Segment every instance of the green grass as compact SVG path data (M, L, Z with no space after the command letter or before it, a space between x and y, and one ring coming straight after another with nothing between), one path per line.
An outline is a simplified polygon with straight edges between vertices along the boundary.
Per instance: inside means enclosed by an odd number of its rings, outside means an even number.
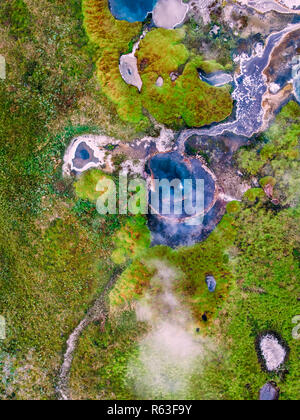
M255 188L248 191L241 202L233 202L228 205L226 214L220 224L207 240L192 247L173 250L166 247L156 247L146 250L124 271L110 295L111 320L131 308L134 302L149 292L150 281L154 274L147 263L154 258L167 262L180 270L182 276L176 287L177 298L189 307L194 317L195 326L199 327L202 335L208 336L215 342L217 349L204 364L202 374L194 372L190 380L190 386L186 396L193 399L257 400L259 390L267 381L274 380L280 388L282 400L297 399L299 395L299 383L298 379L300 350L299 342L292 337L293 318L300 313L299 298L299 281L300 275L299 254L300 244L299 229L300 215L299 206L275 212L270 206L268 199L261 188ZM270 329L280 334L289 347L290 351L288 362L279 372L273 374L262 371L255 348L255 342L258 335ZM267 134L280 130L284 133L297 132L297 114L292 114L296 104L291 103L279 116ZM127 348L120 343L120 352L126 356L121 363L119 358L117 366L121 373L115 377L115 390L120 389L118 385L127 372L128 361ZM213 274L217 281L217 291L211 295L207 290L205 279L206 274ZM129 382L125 382L125 388L115 394L116 398L126 395L136 397ZM290 153L286 150L277 150L274 160L280 154L280 163L285 169L285 160ZM105 367L110 366L108 350L98 355ZM275 184L275 179L269 175L261 180L262 187L267 183ZM296 142L300 140L292 134L291 141L291 151L297 148ZM210 322L205 323L201 320L201 316L205 311ZM103 384L103 378L99 374L98 383ZM133 357L137 356L136 347L132 351ZM135 340L141 340L142 334L135 336ZM284 160L280 153L287 153ZM95 372L95 383L97 383L97 371ZM95 392L90 387L88 392ZM85 367L81 364L82 372Z
M5 24L9 23L9 35L17 39L26 40L31 34L31 25L32 17L28 8L27 4L22 0L12 0L11 2L7 2L3 4L3 11L1 15L0 20L1 24Z
M245 148L240 150L237 155L237 161L241 169L251 176L255 175L262 179L262 184L269 177L273 178L272 184L274 184L274 195L279 198L281 205L295 205L299 203L299 194L300 180L299 176L300 162L299 147L300 125L300 106L295 102L291 101L285 106L277 117L275 122L264 135L264 143L260 142L253 148Z
M74 360L70 382L72 391L72 397L75 399L92 399L125 400L136 399L133 389L130 382L127 377L127 365L132 358L138 354L138 338L146 332L145 326L141 323L137 323L134 311L124 311L117 317L107 324L103 332L99 325L92 325L88 327L80 341Z
M228 26L226 24L220 24L216 18L208 25L203 26L200 22L196 23L193 18L185 25L186 32L184 40L186 47L196 55L204 56L206 60L211 58L213 56L215 61L220 64L228 71L232 71L234 67L232 59L232 51L238 47L238 38L233 34L228 21ZM215 24L219 26L220 30L219 35L216 37L209 33ZM203 70L209 72L217 69L211 69L213 70L203 68Z
M114 247L112 237L120 226L120 219L111 217L101 218L89 203L77 199L71 180L62 180L62 158L66 147L76 135L101 132L100 128L117 137L131 138L136 135L136 129L121 122L116 115L114 108L97 89L98 83L94 75L95 46L90 43L84 31L80 0L65 2L43 0L39 1L2 1L0 7L0 20L1 54L5 55L7 66L7 79L0 83L0 313L7 320L7 339L0 343L0 370L9 365L10 375L4 376L0 386L0 399L39 399L54 398L56 379L67 337L84 315L92 302L109 279L114 267L110 257Z
M281 389L281 399L297 399L299 394L298 374L299 370L299 357L300 353L299 342L292 338L292 318L299 313L300 308L297 299L299 292L299 267L293 254L293 249L299 242L298 230L299 222L299 210L291 210L275 215L270 211L266 211L260 204L251 208L244 208L239 215L239 229L236 244L239 253L232 261L236 283L222 312L219 317L219 327L211 332L221 334L224 347L224 359L222 364L218 366L218 371L212 372L214 366L207 368L212 382L220 385L218 398L226 399L257 399L258 391L267 380L275 380ZM290 357L286 367L288 371L287 375L280 374L267 374L262 372L255 351L255 339L262 331L273 330L278 332L288 344L291 350ZM204 383L202 387L204 393Z
M233 243L235 234L235 220L228 214L214 233L204 242L191 247L172 250L170 248L161 246L148 249L146 247L140 257L137 255L131 266L121 275L114 289L110 294L111 309L130 305L134 299L138 299L143 296L149 285L153 274L153 270L149 269L148 262L152 259L164 260L182 272L182 278L176 287L176 292L178 296L190 309L193 315L195 324L206 330L207 326L212 323L218 311L222 306L229 292L232 281L232 274L230 270L229 261L227 251ZM218 284L216 293L210 293L205 282L206 275L214 275ZM208 324L202 321L202 315L206 313L209 320Z

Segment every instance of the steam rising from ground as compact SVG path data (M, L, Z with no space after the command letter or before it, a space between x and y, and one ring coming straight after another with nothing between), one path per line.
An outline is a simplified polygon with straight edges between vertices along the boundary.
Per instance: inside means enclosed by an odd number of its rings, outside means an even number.
M147 264L152 268L156 268L156 273L151 282L150 292L136 305L137 320L147 322L152 329L139 345L139 355L138 360L132 360L128 369L128 375L133 380L136 393L140 398L159 399L185 399L189 398L190 379L194 373L199 374L213 349L213 345L210 341L192 333L192 319L187 309L178 300L174 294L174 287L182 275L161 261L154 260Z

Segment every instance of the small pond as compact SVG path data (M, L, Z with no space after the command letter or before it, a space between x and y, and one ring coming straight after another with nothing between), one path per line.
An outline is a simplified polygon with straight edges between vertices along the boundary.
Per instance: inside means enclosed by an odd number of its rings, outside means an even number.
M146 19L147 15L152 12L158 0L109 0L109 4L111 12L116 19L121 20L125 20L129 22L138 22L136 21L142 22Z

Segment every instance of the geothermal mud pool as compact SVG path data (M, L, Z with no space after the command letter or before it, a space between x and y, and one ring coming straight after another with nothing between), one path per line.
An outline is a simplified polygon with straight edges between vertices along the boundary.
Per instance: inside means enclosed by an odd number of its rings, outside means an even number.
M203 221L201 225L193 226L187 223L187 216L172 218L157 212L149 215L149 227L152 233L153 244L165 244L173 247L192 244L206 238L219 222L225 210L226 202L242 198L240 194L235 194L228 184L233 181L235 190L245 191L252 186L242 186L242 180L233 173L230 157L227 152L218 150L218 138L234 144L238 137L237 148L254 135L266 129L269 120L287 98L284 94L278 94L284 92L293 75L296 96L298 100L299 76L299 58L295 62L297 43L290 42L300 34L300 24L296 23L276 33L270 35L265 46L257 44L251 57L244 55L235 59L240 65L240 71L234 75L234 88L233 97L236 101L236 116L234 120L219 124L214 124L208 128L183 130L174 143L175 133L162 127L160 138L148 137L129 144L104 136L86 136L74 140L65 154L64 174L79 173L94 167L99 167L108 172L115 170L112 160L113 155L122 152L129 158L122 165L121 172L146 178L150 187L152 178L163 179L177 178L182 179L204 179L205 187ZM188 144L187 139L197 136L197 142L212 142L216 149L210 151L211 156L221 155L212 171L203 160L186 155L185 145ZM210 84L219 85L230 82L232 77L228 74L219 72L211 74L200 74L199 76ZM135 80L131 82L141 89L139 76L134 69L127 75ZM280 66L277 65L280 49L289 46L289 55L285 54ZM138 47L138 42L129 58L134 59L134 53ZM109 152L109 147L117 148L114 152ZM223 174L229 175L227 183ZM293 94L289 90L288 97ZM274 100L273 107L269 104ZM271 67L276 69L272 72Z
M264 368L269 372L277 371L282 368L288 356L288 349L281 338L278 334L271 332L262 335L258 338L256 347L257 349L259 360Z
M169 214L163 214L162 209L163 202L161 195L159 206L149 208L148 220L152 236L152 245L163 244L173 247L193 244L206 238L213 230L222 218L228 201L240 200L243 194L250 186L245 184L240 176L236 173L231 164L232 152L240 145L245 143L244 139L238 141L232 137L232 144L236 145L230 150L225 144L230 139L221 139L212 144L212 150L208 151L212 156L210 169L201 156L190 156L186 153L180 154L175 150L174 133L170 130L162 128L159 138L146 137L128 144L116 139L105 136L82 136L73 140L67 150L64 159L63 171L66 176L72 175L77 176L92 168L99 168L108 173L112 173L116 169L112 159L120 154L126 154L127 158L121 165L120 174L146 179L149 187L149 202L154 185L153 180L179 180L182 184L182 194L181 207L182 211L179 215L174 213L174 195L171 195L171 206ZM203 207L197 212L188 214L184 213L184 204L189 202L184 186L184 180L190 180L192 187L191 205L194 209L197 205L195 190L198 180L204 180L204 197ZM196 143L201 143L201 137ZM226 182L229 178L231 182Z
M220 219L220 211L222 208L222 203L219 198L220 192L216 177L203 161L199 159L182 156L176 152L161 154L156 155L150 159L147 165L147 169L152 180L166 180L170 181L177 180L180 182L182 189L182 196L174 197L174 191L172 190L170 213L165 213L163 207L163 196L161 190L160 199L160 205L158 209L148 216L149 220L149 226L152 233L153 245L158 244L164 244L172 247L176 246L192 244L204 238L216 225ZM198 210L196 195L197 180L203 180L204 184L198 188L198 198L203 195L203 202ZM178 214L174 214L175 204L176 199L180 201L181 212ZM190 180L192 185L192 191L188 194L185 187L185 180ZM185 208L188 199L192 205L193 212L186 213ZM151 191L150 193L150 204L151 202ZM152 186L153 191L156 188Z

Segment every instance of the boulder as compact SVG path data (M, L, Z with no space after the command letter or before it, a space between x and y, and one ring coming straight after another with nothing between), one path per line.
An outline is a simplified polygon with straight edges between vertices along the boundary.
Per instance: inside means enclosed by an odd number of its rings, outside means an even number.
M212 275L208 275L207 277L206 275L206 280L205 280L208 287L208 289L211 293L215 292L217 284L217 283L215 279Z
M269 382L266 384L260 389L259 398L260 401L274 401L279 399L280 390L275 382Z
M158 87L162 87L164 83L164 79L160 76L159 76L156 82L156 86Z

